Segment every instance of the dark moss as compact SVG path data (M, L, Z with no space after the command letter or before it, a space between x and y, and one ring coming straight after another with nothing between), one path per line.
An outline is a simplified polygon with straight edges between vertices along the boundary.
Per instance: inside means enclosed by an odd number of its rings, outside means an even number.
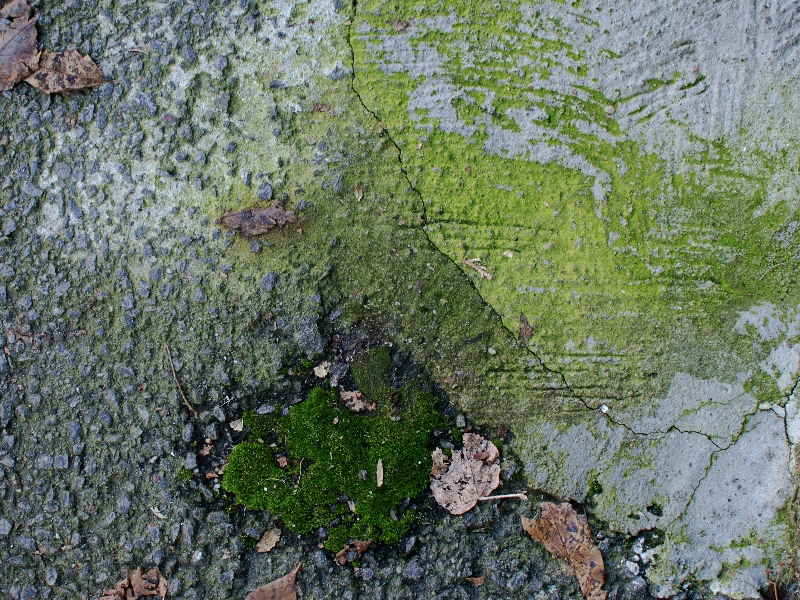
M387 383L389 360L388 348L370 352L355 365L353 371L362 390L377 406L371 414L353 414L339 403L337 395L315 387L306 401L291 408L289 414L278 419L266 419L248 411L244 421L251 429L250 440L238 445L231 454L222 486L235 494L236 500L251 510L269 508L272 513L279 513L287 526L298 533L306 533L321 526L329 527L335 517L344 522L330 530L329 550L340 549L347 536L395 544L414 520L413 510L399 515L402 500L417 496L427 487L430 464L430 445L433 429L444 424L435 407L436 398L415 388L393 389ZM272 449L266 439L272 432L281 433L274 438L280 443L285 439L287 446ZM384 483L377 487L377 467L379 459L383 465ZM280 468L276 450L288 458L287 466Z

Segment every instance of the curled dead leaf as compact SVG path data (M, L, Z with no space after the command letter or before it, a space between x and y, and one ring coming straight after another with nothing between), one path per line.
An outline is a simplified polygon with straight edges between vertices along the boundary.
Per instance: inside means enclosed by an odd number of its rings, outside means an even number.
M243 419L241 418L230 422L230 427L233 431L240 432L242 431L244 426Z
M162 520L166 520L167 518L166 516L162 514L160 510L155 506L151 506L150 509L153 515Z
M520 315L520 321L519 338L524 339L527 343L531 338L533 334L533 327L529 323L527 319L522 312Z
M324 103L316 102L312 107L312 113L319 112L327 112L331 109L330 105Z
M331 363L327 361L323 361L320 365L316 366L313 370L316 377L320 378L324 378L328 375L330 371Z
M402 31L408 27L409 23L406 21L401 20L397 20L393 22L392 23L393 27L397 32Z
M486 577L485 572L482 576L478 577L465 577L466 581L470 583L475 587L480 587L485 583Z
M481 262L481 259L477 257L472 259L462 259L462 263L476 270L482 280L482 278L492 279L493 276L487 271L485 266L477 264Z
M75 50L59 52L52 52L44 51L40 54L38 68L35 72L25 79L27 83L45 93L56 93L79 90L98 86L106 81L99 66L87 55L83 56Z
M262 536L256 547L257 553L263 553L271 551L280 539L281 533L279 529L272 529L266 531Z
M102 594L100 600L135 600L147 596L159 596L163 599L167 594L167 584L166 580L161 573L158 567L153 567L146 574L142 567L137 567L134 571L130 571L127 578L117 583L114 589L105 589Z
M377 486L378 488L382 487L384 479L384 471L383 466L382 459L379 459L377 463Z
M286 223L296 223L297 219L294 211L285 211L282 201L276 200L267 208L252 208L226 213L220 219L220 224L226 227L238 230L245 236L261 235L276 227L283 228Z
M283 577L262 586L248 594L245 600L297 600L297 574L302 564L298 562L298 565L289 573Z
M546 502L540 504L541 514L540 519L532 520L522 517L522 528L535 540L543 544L548 552L565 559L574 567L580 587L587 600L606 600L607 593L601 589L604 583L604 561L599 548L593 543L589 526L586 517L577 513L569 503L557 504Z
M450 465L439 447L432 454L433 464L431 472L431 489L438 504L453 514L462 514L474 507L478 500L489 495L500 484L500 454L496 446L490 441L477 434L467 433L464 437L464 449L454 452Z
M354 539L335 555L336 562L342 566L351 561L361 557L371 544L372 540L363 541Z
M23 1L14 1L0 9L0 14L5 19L10 19L9 24L0 23L0 91L8 91L18 82L26 78L38 68L39 62L39 54L37 50L37 33L35 25L38 19L38 14L34 13L32 8Z
M360 412L364 410L374 410L375 406L374 404L370 404L365 396L359 391L350 391L340 390L340 399L351 412Z
M356 198L358 201L362 200L363 194L363 193L362 189L360 185L356 185L355 190L355 194Z
M288 462L287 458L284 456L279 456L277 460L280 467L283 468L287 466Z

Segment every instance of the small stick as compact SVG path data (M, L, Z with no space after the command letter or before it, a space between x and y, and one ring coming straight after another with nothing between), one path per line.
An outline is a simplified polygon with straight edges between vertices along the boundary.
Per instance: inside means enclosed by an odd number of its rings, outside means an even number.
M516 493L514 494L508 494L492 496L478 497L478 501L494 500L499 499L518 498L527 500L528 499L525 493Z
M758 281L760 281L773 269L779 266L785 266L785 262L781 262L772 266L765 271L759 279Z
M165 343L165 347L167 352L170 363L171 371L177 388L182 398L184 403L189 410L197 417L197 411L191 406L186 398L178 381L174 367L173 361L169 347L167 343Z

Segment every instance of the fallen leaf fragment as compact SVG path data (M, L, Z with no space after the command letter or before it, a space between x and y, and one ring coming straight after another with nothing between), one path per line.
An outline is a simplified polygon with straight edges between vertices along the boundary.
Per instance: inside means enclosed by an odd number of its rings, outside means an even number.
M477 264L481 262L481 259L477 257L472 259L462 259L462 263L476 270L479 274L481 279L482 278L492 279L493 276L487 271L485 266Z
M0 91L8 91L18 82L24 79L36 70L39 64L39 54L37 50L37 33L35 25L38 19L38 14L34 13L32 8L24 2L14 1L1 8L0 13L4 19L11 19L9 24L0 24Z
M503 256L509 258L513 258L513 253L510 251L504 251L503 254Z
M331 363L327 361L323 361L320 365L316 366L313 370L315 375L319 378L325 378L330 372Z
M382 487L384 478L384 473L382 459L379 459L377 463L377 486L378 488Z
M14 0L3 7L0 11L0 17L7 19L17 18L28 15L32 9L27 3L26 0Z
M285 456L281 456L277 459L280 467L283 468L287 466L288 462L287 458Z
M486 579L486 575L485 572L482 576L478 577L466 577L465 579L475 587L479 587L483 585Z
M527 343L533 335L533 327L529 323L527 319L521 311L520 316L520 323L519 338L524 339Z
M243 419L241 418L230 422L230 427L233 431L240 432L242 431L244 426Z
M151 506L150 509L153 515L160 519L164 520L168 518L155 506Z
M439 447L432 453L433 465L431 473L431 489L438 504L453 514L457 515L465 513L475 506L479 499L486 497L500 485L500 453L496 446L490 441L477 434L467 433L464 437L464 448L454 453L450 465Z
M522 517L522 528L535 540L543 544L546 550L552 554L566 559L574 568L582 591L587 600L606 600L607 593L601 589L604 583L604 562L600 550L592 541L591 532L586 517L577 513L569 503L557 504L547 502L540 504L541 514L540 519L532 520Z
M363 193L362 189L360 185L356 185L355 190L355 194L356 198L358 201L362 200L363 194Z
M397 32L401 31L405 29L409 26L409 23L405 21L401 20L397 20L392 23L393 27Z
M271 551L280 539L281 533L279 529L272 529L265 532L256 546L257 553L263 553Z
M361 557L371 544L372 540L363 541L355 539L336 554L335 558L336 562L342 566L351 561Z
M312 107L312 113L319 112L327 112L331 109L330 105L323 103L318 103L314 103Z
M206 444L197 454L201 456L205 456L209 455L213 447L209 444Z
M244 600L297 600L297 575L302 563L298 563L297 567L283 577L258 588L250 593Z
M102 593L100 600L133 600L147 596L159 596L163 599L167 594L167 584L166 580L161 573L158 567L154 567L145 574L142 567L138 567L133 571L129 572L128 577L117 583L114 589L105 589Z
M283 228L286 223L296 223L297 219L294 211L285 211L282 201L276 200L267 208L252 208L226 213L220 219L220 224L226 227L238 230L245 236L261 235L276 227Z
M340 390L340 399L351 412L360 412L364 410L374 410L374 404L368 403L367 398L359 391L350 391Z
M81 56L79 52L75 50L70 51L54 52L43 51L39 56L38 70L24 80L44 93L56 93L79 90L98 86L106 81L99 66L87 55Z

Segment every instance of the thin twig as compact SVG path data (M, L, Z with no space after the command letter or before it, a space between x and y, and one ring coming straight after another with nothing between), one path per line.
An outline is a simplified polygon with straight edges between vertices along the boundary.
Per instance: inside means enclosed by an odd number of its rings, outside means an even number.
M477 501L481 501L501 499L518 498L528 500L526 493L516 493L514 494L509 494L490 496L482 497L478 497Z
M170 363L171 371L177 388L182 398L184 403L189 410L197 417L197 412L190 404L185 396L179 383L176 374L173 361L169 347L167 343L165 343L165 347L167 352Z
M760 281L773 269L780 266L785 266L785 262L781 262L772 266L765 271L759 279L758 281Z

